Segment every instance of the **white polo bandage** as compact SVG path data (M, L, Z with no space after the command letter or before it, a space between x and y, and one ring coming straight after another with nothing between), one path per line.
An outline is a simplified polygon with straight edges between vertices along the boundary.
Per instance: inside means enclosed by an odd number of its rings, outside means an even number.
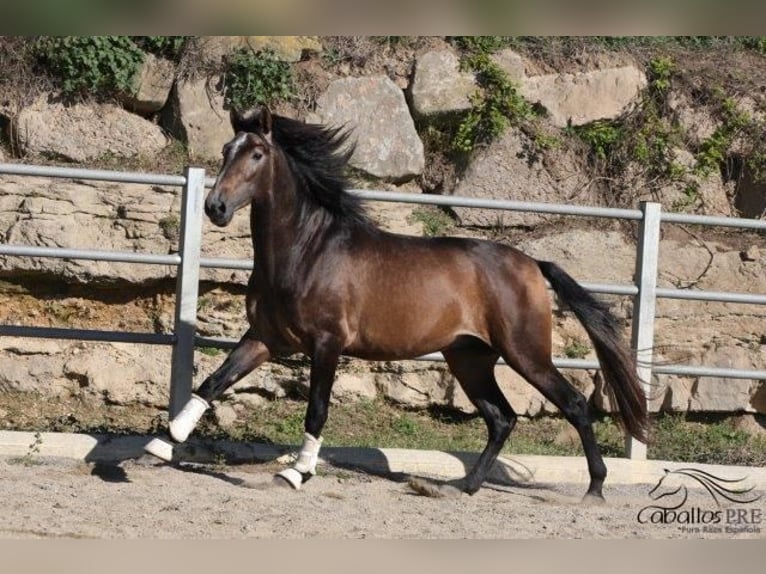
M194 429L204 413L210 406L208 402L193 393L191 398L176 417L169 423L169 429L171 437L177 442L181 443L185 441Z
M296 461L292 468L285 469L277 474L288 481L292 487L298 490L304 481L304 475L308 475L312 476L316 474L316 466L318 462L318 456L323 439L320 436L319 440L308 433L304 433L304 440Z

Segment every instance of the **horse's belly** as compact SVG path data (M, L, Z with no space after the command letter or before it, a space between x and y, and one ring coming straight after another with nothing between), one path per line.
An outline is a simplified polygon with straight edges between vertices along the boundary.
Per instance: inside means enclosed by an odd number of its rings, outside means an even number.
M436 352L449 346L460 336L469 335L482 339L486 338L479 331L461 320L441 314L437 317L411 315L406 317L393 315L384 317L378 316L375 320L361 321L353 341L347 347L346 354L365 359L376 360L394 360L409 359Z

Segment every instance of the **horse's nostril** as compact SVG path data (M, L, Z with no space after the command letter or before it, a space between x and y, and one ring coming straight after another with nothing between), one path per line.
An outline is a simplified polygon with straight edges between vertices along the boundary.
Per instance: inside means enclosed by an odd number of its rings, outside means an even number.
M224 226L230 218L226 203L219 198L211 198L205 201L204 209L207 216L214 224Z
M208 216L215 216L223 214L225 211L225 207L222 201L218 200L219 201L209 201L205 202L205 211Z

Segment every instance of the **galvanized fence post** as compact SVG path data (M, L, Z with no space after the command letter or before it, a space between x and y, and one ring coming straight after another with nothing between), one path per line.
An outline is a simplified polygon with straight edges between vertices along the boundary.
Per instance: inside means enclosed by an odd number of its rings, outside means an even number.
M643 214L640 226L640 234L636 262L635 281L639 292L634 298L631 345L636 350L637 372L647 396L649 395L649 385L651 381L654 337L654 331L659 253L661 214L661 203L642 202L640 206ZM627 455L630 459L645 460L647 456L647 445L629 436L626 440Z
M177 270L174 331L175 339L172 356L169 413L172 419L190 399L193 381L194 353L198 299L202 221L202 210L205 181L205 169L187 167L184 172L186 179L182 194L182 205L180 225L179 251L181 262Z

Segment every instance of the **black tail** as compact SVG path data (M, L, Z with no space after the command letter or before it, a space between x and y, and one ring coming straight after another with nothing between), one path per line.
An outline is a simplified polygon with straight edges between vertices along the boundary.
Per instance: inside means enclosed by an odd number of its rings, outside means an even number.
M609 390L616 401L625 428L630 435L643 442L647 442L648 432L647 400L640 381L637 375L635 359L629 348L624 342L616 319L604 304L593 297L570 276L554 263L538 261L538 265L543 275L549 282L561 301L568 306L583 325L593 344L602 370L602 374Z

